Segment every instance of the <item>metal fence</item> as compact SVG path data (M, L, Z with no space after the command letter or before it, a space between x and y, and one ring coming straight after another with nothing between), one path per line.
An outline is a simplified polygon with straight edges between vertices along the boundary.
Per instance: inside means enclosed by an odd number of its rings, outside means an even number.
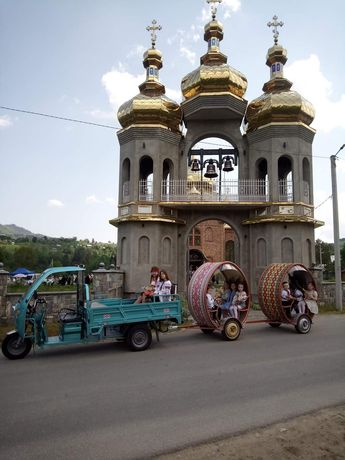
M163 180L161 184L161 192L160 201L167 202L185 201L192 202L208 201L219 202L244 202L248 201L253 202L265 202L269 201L269 184L268 180L262 179L244 179L240 180L221 181L213 180L206 181L170 180ZM293 201L293 180L278 180L278 185L279 201ZM153 180L139 180L139 201L153 201ZM129 198L129 193L128 184L124 183L123 194L124 201Z

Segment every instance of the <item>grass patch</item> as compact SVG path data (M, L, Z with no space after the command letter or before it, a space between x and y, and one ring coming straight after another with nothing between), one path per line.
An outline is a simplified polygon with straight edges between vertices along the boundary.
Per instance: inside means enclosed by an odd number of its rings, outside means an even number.
M345 314L345 310L344 305L342 311L337 310L335 306L333 305L319 305L319 313L322 314Z
M1 344L3 340L6 335L6 333L10 331L15 329L15 325L14 321L10 321L6 322L1 322L0 325L0 342ZM59 335L59 326L58 322L47 322L47 327L48 335L51 336L55 336Z

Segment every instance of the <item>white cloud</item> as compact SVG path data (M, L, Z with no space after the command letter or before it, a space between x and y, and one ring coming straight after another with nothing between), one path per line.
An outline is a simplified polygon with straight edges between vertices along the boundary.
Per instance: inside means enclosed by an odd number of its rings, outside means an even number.
M206 23L210 21L212 16L209 8L203 8L201 14L201 18L200 18L202 23Z
M102 76L102 82L108 94L109 100L115 111L118 109L121 104L135 96L139 91L138 86L145 81L145 74L135 76L126 71L120 63L119 65L119 69L114 69ZM180 91L174 89L166 88L166 95L176 101L181 101L181 95ZM115 116L112 113L112 118Z
M60 208L64 206L64 205L60 200L54 199L50 199L48 202L48 206L51 207Z
M147 48L146 48L142 45L138 45L136 46L130 50L127 56L129 58L138 57L142 57L144 53Z
M240 10L241 6L241 1L239 0L223 0L222 4L224 7L224 19L226 19L232 16L232 13L235 13Z
M187 59L191 64L195 64L196 58L196 53L192 51L185 46L181 45L180 48L180 52L182 56L187 58Z
M217 13L216 17L219 18L226 19L232 16L233 13L235 13L240 10L241 6L241 1L239 0L222 0L221 4L217 6ZM208 22L211 20L211 8L203 8L202 11L201 15L201 19L203 23Z
M297 90L301 95L311 102L314 106L316 113L315 119L312 125L314 128L327 133L336 128L345 128L345 94L342 94L337 101L332 97L333 93L333 85L322 72L319 58L316 54L311 54L308 59L295 61L290 65L286 66L285 71L285 76L293 82L293 89Z
M116 111L120 105L134 96L139 93L138 87L145 79L145 73L138 75L133 75L126 71L120 63L119 65L119 69L113 69L102 76L102 83L107 91L110 103Z
M96 204L101 203L101 199L100 201L95 195L93 195L86 197L85 203L86 202L88 204Z
M0 116L0 128L7 128L13 124L10 118L10 117L6 116Z

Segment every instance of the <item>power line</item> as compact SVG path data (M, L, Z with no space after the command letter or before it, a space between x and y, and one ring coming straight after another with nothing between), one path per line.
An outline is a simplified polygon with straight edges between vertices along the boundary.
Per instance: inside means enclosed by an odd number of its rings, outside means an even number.
M332 198L332 194L329 196L322 202L314 208L314 210L318 209L318 208L328 201L328 200Z
M13 111L32 115L40 116L67 121L72 122L90 125L101 127L108 128L116 130L121 129L119 128L114 126L101 124L87 121L64 117L48 114L19 109L2 106L0 106L1 109Z
M110 129L117 130L121 129L121 128L109 125L102 124L81 120L54 115L38 112L31 111L3 106L0 106L1 109L33 115L62 120L72 122L90 125L95 126L102 127ZM227 147L227 145L210 142L201 140L200 143L211 145L221 148L223 147ZM317 158L330 159L327 156L313 155L313 158ZM267 150L260 150L260 153L265 153L270 152ZM338 150L337 154L344 148L345 144ZM279 153L284 153L283 151ZM339 159L341 158L336 158Z

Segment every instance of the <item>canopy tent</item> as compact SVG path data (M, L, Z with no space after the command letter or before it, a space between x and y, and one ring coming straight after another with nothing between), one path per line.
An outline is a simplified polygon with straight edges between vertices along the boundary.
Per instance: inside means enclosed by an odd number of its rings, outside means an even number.
M34 272L25 268L18 268L14 271L9 273L10 276L14 277L19 276L17 277L22 277L35 274L34 273Z

